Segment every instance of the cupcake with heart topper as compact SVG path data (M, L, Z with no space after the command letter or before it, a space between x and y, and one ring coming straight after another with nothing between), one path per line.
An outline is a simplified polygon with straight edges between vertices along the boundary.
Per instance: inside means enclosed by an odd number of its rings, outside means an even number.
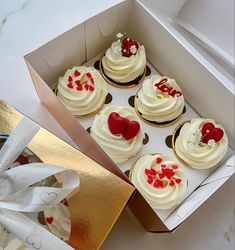
M174 123L181 117L185 104L183 94L180 88L174 79L171 79L165 76L153 75L152 77L145 80L141 89L137 93L135 97L135 103L134 101L135 108L142 120L151 125L156 126L168 126Z
M180 160L190 167L197 169L207 169L215 166L222 160L225 155L227 151L228 145L228 139L225 131L222 126L218 124L212 119L207 119L197 118L190 121L186 121L178 126L175 130L172 137L172 143L174 151L179 160Z
M153 209L159 209L163 210L168 209L180 203L184 199L187 186L187 181L186 176L183 170L185 167L172 156L163 155L157 154L147 154L138 159L133 165L130 172L129 177L132 182L138 190L149 203Z
M104 55L100 61L100 65L99 65L102 76L106 79L106 81L115 86L120 87L131 87L135 86L143 80L145 76L146 72L146 58L145 49L143 45L136 41L128 37L124 37L122 33L117 33L117 41L113 42L110 48L106 51Z
M91 67L80 66L80 67L75 66L71 69L67 70L64 76L59 78L57 88L57 95L60 100L66 107L74 116L83 116L96 113L101 109L105 102L106 97L108 93L108 88L107 84L104 80L99 72L95 69Z
M116 163L121 163L126 161L130 158L135 155L139 152L143 145L143 140L145 136L143 131L141 127L140 120L132 109L128 107L116 106L109 106L104 109L96 116L94 121L90 130L90 134L94 139L103 149L112 160Z

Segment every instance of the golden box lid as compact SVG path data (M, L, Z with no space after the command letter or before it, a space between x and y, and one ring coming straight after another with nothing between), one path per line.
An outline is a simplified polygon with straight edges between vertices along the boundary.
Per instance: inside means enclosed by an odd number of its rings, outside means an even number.
M42 127L38 132L27 147L44 162L74 169L78 171L80 175L81 183L80 190L69 197L69 203L72 226L71 235L69 243L76 249L82 250L89 249L98 249L101 245L112 228L133 192L135 188L130 185L101 166L76 149L43 128ZM0 132L10 133L22 117L23 115L7 104L0 100Z

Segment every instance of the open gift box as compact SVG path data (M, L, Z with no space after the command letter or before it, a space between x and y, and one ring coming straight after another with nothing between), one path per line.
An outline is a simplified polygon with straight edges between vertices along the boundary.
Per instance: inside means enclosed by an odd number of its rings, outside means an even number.
M131 37L137 40L145 46L148 61L148 65L153 73L158 72L162 75L166 75L177 80L183 92L187 102L186 107L186 112L177 123L169 127L157 130L156 137L159 146L154 151L166 154L173 154L173 150L166 145L164 141L169 141L175 127L182 121L200 116L214 119L223 125L228 135L230 147L224 160L217 168L213 168L207 171L197 172L188 170L189 181L188 192L183 202L178 206L165 212L153 210L138 191L129 202L129 207L135 215L148 231L161 232L172 231L178 226L215 192L219 187L223 185L234 172L232 153L234 140L233 119L228 119L228 114L234 117L233 103L234 95L215 69L211 67L183 37L165 20L159 18L148 10L141 1L124 1L78 25L34 51L24 57L40 100L77 145L79 150L101 165L127 182L131 183L124 173L129 170L134 158L126 164L117 166L111 160L93 140L86 130L91 124L94 117L90 119L74 118L57 98L52 90L59 77L63 75L68 68L83 64L93 66L100 56L109 46L118 32L126 33ZM114 98L111 104L128 105L127 99L137 91L138 87L132 89L125 92L126 94L120 95L119 90L110 86L109 90ZM143 125L145 131L154 136L153 129L147 125ZM147 146L140 154L152 152ZM221 106L217 100L223 103Z
M35 155L44 163L63 167L67 169L73 169L79 173L80 181L79 190L75 190L67 198L70 212L71 224L71 232L69 240L69 245L76 249L98 249L101 245L119 216L133 192L133 187L105 169L68 144L33 122L37 129L32 132L32 139L27 147ZM7 104L0 100L0 131L9 135L19 122L23 115ZM24 127L23 132L20 136L27 135L27 126ZM16 141L14 145L16 148L20 141ZM33 243L30 238L29 243ZM2 165L3 159L0 160ZM35 174L37 177L39 174Z

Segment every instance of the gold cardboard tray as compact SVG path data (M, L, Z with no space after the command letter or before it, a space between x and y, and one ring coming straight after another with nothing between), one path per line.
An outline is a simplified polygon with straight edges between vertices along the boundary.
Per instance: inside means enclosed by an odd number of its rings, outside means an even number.
M88 250L99 249L109 232L121 213L134 190L134 187L130 185L101 166L77 150L45 129L41 127L28 146L29 149L44 162L61 166L77 170L80 175L81 183L79 192L74 192L68 199L72 223L69 244L76 249L83 250ZM0 100L0 130L5 133L9 134L23 116L23 115L7 104Z

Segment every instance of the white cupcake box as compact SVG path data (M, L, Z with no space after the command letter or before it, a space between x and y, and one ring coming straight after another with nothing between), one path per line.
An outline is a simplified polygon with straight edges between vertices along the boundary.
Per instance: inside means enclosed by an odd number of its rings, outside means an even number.
M156 232L163 231L172 231L186 219L234 174L234 158L231 158L234 145L234 108L233 104L234 92L231 81L216 68L179 33L169 20L161 18L149 9L140 1L124 1L79 24L41 47L25 56L25 59L40 100L77 145L82 152L109 170L128 182L124 172L130 169L133 162L140 156L147 153L158 152L164 154L173 154L173 150L165 145L165 137L172 134L175 127L181 122L185 120L198 117L213 118L224 127L228 135L230 147L224 160L218 167L200 171L184 168L188 178L188 187L185 199L180 205L169 210L161 211L153 211L138 193L129 201L129 207L147 230ZM51 90L59 77L64 74L67 68L83 64L91 66L110 45L118 32L126 33L144 45L146 49L148 64L153 73L158 73L174 78L182 89L186 102L186 112L176 124L165 128L156 128L142 123L144 131L149 135L149 141L140 153L123 164L115 165L94 142L85 130L91 126L94 116L76 119L70 115ZM121 89L109 86L109 91L113 97L112 102L106 105L116 104L129 106L128 98L134 95L142 85L128 89Z

